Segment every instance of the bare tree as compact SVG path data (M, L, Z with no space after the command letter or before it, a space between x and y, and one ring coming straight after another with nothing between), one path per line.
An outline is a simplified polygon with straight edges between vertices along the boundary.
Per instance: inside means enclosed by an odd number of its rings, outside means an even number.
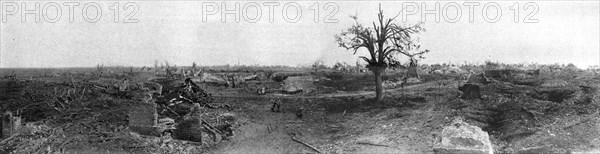
M376 100L380 102L383 98L382 74L385 70L387 68L399 63L393 55L392 53L401 52L403 49L403 45L411 41L411 35L425 30L420 23L409 27L403 26L393 23L395 19L399 14L391 18L384 18L383 11L379 5L378 21L373 22L371 27L367 27L358 22L358 15L350 16L356 22L351 27L337 35L335 35L336 41L340 47L354 50L355 55L360 48L366 48L370 57L361 56L360 58L367 62L367 68L374 73L376 86Z
M195 75L197 71L197 66L196 62L193 62L191 69L191 73L193 77L194 73Z
M166 73L168 77L172 77L172 73L170 69L171 65L170 64L166 59L162 65L161 63L161 68L164 68Z
M102 74L104 70L104 65L102 64L97 64L96 67L97 74L99 77L101 73Z
M158 72L159 68L159 61L157 60L155 60L154 65L154 70L155 74Z

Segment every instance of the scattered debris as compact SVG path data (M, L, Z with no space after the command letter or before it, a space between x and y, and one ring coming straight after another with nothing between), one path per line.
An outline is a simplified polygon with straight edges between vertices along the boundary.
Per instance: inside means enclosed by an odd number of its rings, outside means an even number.
M446 122L445 117L458 116L465 117L465 121L488 132L499 153L526 152L558 153L585 149L577 148L593 146L598 136L598 94L597 78L590 74L583 78L573 78L583 74L570 74L569 70L550 67L549 79L535 78L531 70L518 70L510 74L499 72L498 81L480 74L461 79L472 85L460 86L459 90L447 88L457 85L450 79L458 75L443 69L445 75L424 75L421 79L425 83L401 89L389 90L390 96L395 97L402 91L401 97L393 101L399 103L375 104L363 103L351 104L357 102L367 102L368 93L345 83L366 81L372 76L343 74L342 79L347 81L334 83L344 87L339 89L347 91L338 93L332 86L319 83L336 81L322 77L321 81L311 81L321 85L308 88L301 84L297 88L303 90L297 95L275 94L286 99L284 108L280 99L273 99L271 112L286 112L285 116L269 119L271 114L265 112L265 100L270 96L256 96L254 92L261 95L284 88L284 84L273 82L264 82L262 75L257 77L247 76L249 72L239 73L231 80L237 85L235 89L209 84L200 84L201 79L192 77L185 79L176 77L151 80L131 76L105 75L106 79L79 77L88 81L76 82L75 74L61 73L66 79L56 81L29 81L14 79L2 99L2 111L11 111L22 118L22 124L4 116L0 124L2 128L0 135L5 139L0 144L0 152L27 153L69 153L75 147L97 147L134 153L201 153L223 139L232 139L236 130L241 132L232 143L224 146L238 146L238 136L244 142L254 142L243 139L257 135L263 137L265 126L271 136L282 135L279 131L301 131L311 133L311 137L292 136L293 140L318 152L334 152L341 153L360 144L370 146L395 147L384 143L398 139L394 137L384 141L356 141L356 137L370 135L363 133L353 136L357 132L374 129L382 135L391 135L399 129L407 134L398 144L417 150L432 150L426 134L439 129L439 124ZM446 137L454 147L467 145L480 146L477 140L461 137ZM318 146L322 151L306 143L318 144L324 143L320 135L324 133L328 136L341 141ZM295 103L290 97L315 97L313 103ZM399 118L411 125L393 126L385 120ZM220 97L216 101L211 94L240 95L236 98ZM390 74L386 78L396 82L403 73ZM379 110L388 105L398 105L402 110L389 109ZM299 75L281 75L285 81L293 79ZM329 102L341 102L341 107L328 107ZM425 111L426 120L422 120L416 111ZM470 130L465 126L448 126L458 130ZM378 124L383 122L383 127L368 127L373 123ZM338 121L341 112L342 118L351 118L354 120ZM12 84L25 85L23 89L14 88ZM374 147L358 146L359 150L370 149ZM455 93L462 92L461 99L456 99ZM447 89L435 89L437 83ZM370 81L355 87L371 85ZM288 122L283 127L270 127ZM250 127L237 128L248 124L256 124ZM353 117L344 117L347 112L352 113ZM444 134L440 139L438 144L442 145ZM338 99L350 95L351 99ZM338 98L328 101L329 96ZM290 141L281 144L296 144ZM411 78L404 78L404 84ZM256 118L264 125L257 124ZM220 78L222 73L214 73ZM337 93L332 96L325 93ZM293 115L303 120L294 119Z
M203 128L204 128L210 132L213 136L213 140L215 143L219 143L222 139L222 135L221 135L222 133L216 128L211 125L207 122L203 120L202 119Z
M229 83L224 78L213 75L209 73L202 73L201 77L201 81L207 83L211 83L219 85L226 85Z
M146 90L151 91L151 95L152 94L162 95L162 91L163 89L162 85L159 84L155 82L145 82L143 83L142 84L142 90Z
M161 136L164 136L171 135L176 128L175 125L175 120L171 118L166 117L166 118L159 119L157 129L158 127L159 132L161 132Z

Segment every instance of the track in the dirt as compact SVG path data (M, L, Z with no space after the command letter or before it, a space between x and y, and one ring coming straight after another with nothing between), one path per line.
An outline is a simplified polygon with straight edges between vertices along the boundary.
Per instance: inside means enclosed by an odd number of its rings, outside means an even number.
M309 99L320 98L330 98L351 97L355 97L371 95L375 95L375 91L358 91L356 92L347 92L341 93L327 94L323 94L312 96L300 96L285 94L263 95L213 95L213 97L220 98L305 98ZM386 94L393 94L397 92L418 88L425 87L431 87L436 86L437 82L429 82L427 83L417 84L404 87L405 88L399 88L389 89L384 92ZM452 86L452 84L448 85L446 86Z

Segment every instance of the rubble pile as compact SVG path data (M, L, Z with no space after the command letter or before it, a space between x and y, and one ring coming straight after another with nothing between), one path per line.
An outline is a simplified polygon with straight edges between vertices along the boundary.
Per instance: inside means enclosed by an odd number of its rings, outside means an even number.
M198 145L221 142L221 136L228 137L232 136L236 120L215 120L219 118L212 116L213 112L207 109L229 108L216 102L212 95L197 85L190 79L183 80L169 79L157 79L149 81L131 81L127 79L98 79L91 81L74 81L62 83L34 81L15 81L10 83L14 93L6 93L12 96L21 96L1 105L3 111L17 111L9 115L2 114L0 124L0 134L3 140L0 144L0 152L33 153L51 153L65 149L77 149L80 144L102 145L106 148L112 148L137 153L190 152L201 149ZM212 135L212 140L202 140L204 134ZM157 137L162 139L157 145L152 144ZM220 110L214 110L216 114L222 114ZM184 140L189 142L180 142Z
M141 105L148 108L147 112L143 110L133 111L129 114L147 115L139 118L131 117L130 126L137 125L145 125L145 128L151 128L151 133L144 133L149 135L160 136L170 135L175 139L197 142L201 144L209 141L202 140L204 131L213 137L212 142L216 143L220 142L222 136L231 136L233 133L222 134L222 130L231 130L231 123L217 123L216 127L204 120L211 118L205 116L206 108L218 109L219 108L227 108L227 105L217 105L212 95L199 86L191 79L187 78L183 82L173 81L167 87L164 91L162 96L158 96L150 102L156 106ZM159 117L157 118L149 118L151 117ZM150 120L153 122L146 122ZM153 127L147 127L151 125Z

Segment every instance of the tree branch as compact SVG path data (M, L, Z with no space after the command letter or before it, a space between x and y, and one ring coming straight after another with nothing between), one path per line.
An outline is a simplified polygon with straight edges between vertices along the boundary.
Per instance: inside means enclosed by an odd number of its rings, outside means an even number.
M399 63L392 54L398 52L411 58L412 59L417 55L421 55L429 52L429 50L421 51L411 55L411 51L418 51L419 46L414 45L411 35L426 30L421 27L422 23L415 24L409 27L405 27L394 23L395 19L400 15L400 12L395 16L391 18L385 18L383 11L380 3L377 19L378 20L371 23L372 27L366 27L359 23L357 15L351 15L350 17L356 21L354 25L339 35L335 36L339 46L348 49L353 49L355 55L360 48L366 48L369 53L370 58L363 56L358 57L369 63L369 65L376 66L391 66L387 64L397 65Z

